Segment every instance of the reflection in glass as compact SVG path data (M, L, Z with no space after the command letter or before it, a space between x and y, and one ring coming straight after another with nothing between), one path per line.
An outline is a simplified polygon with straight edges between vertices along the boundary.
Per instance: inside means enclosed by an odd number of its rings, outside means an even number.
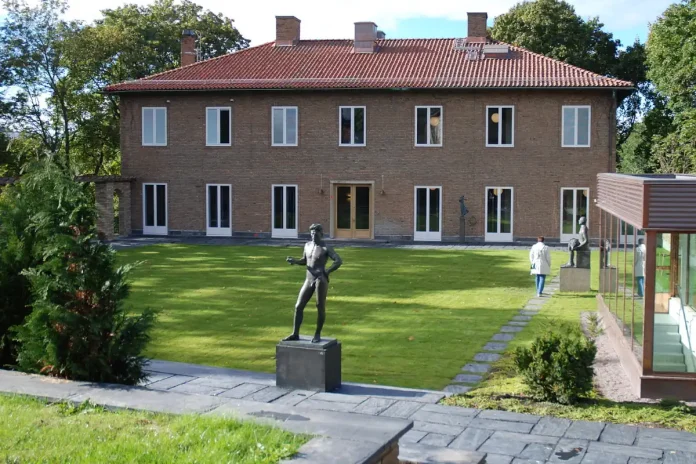
M337 189L337 228L342 229L351 229L351 188L348 186L339 186Z
M429 190L429 232L439 232L440 220L440 188L433 188Z
M297 228L296 223L296 187L292 186L285 187L286 197L286 229L290 229L293 230Z
M370 206L369 195L370 187L363 187L355 186L356 206L356 229L362 230L366 230L370 228Z
M507 145L513 144L513 108L502 108L502 122L503 126L502 135L502 144Z
M156 195L157 209L156 213L157 221L157 226L162 227L166 226L166 185L156 185Z
M487 233L498 233L498 189L488 189L487 200Z
M362 108L354 108L354 139L353 143L358 144L365 144L365 132L364 109Z
M488 108L488 132L487 137L489 145L498 145L498 128L500 117L498 112L498 108Z
M220 227L225 228L229 228L230 226L230 186L220 186Z
M208 186L209 204L209 227L218 227L218 205L217 201L218 187L216 186Z
M575 228L574 213L574 197L572 189L564 189L562 195L562 234L575 234L576 232Z
M500 206L500 233L511 233L512 217L512 189L501 189Z
M416 231L421 232L427 232L427 188L418 188L416 192Z
M283 186L277 186L273 189L274 198L273 205L274 209L273 214L273 227L277 229L283 228L283 210L284 206L283 195Z
M150 227L154 227L155 218L154 220L155 211L154 186L155 185L146 185L145 188L146 220L146 226Z
M428 142L427 130L428 126L428 108L418 108L417 111L416 137L416 144L427 144Z

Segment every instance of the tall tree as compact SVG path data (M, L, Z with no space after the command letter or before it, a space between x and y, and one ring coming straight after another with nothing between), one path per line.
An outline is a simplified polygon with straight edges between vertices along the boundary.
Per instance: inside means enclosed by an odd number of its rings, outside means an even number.
M597 73L631 81L637 85L637 90L621 95L617 132L619 145L626 140L639 116L644 112L646 100L643 93L650 86L646 81L645 46L638 41L623 49L620 41L613 38L613 34L603 31L604 25L595 17L586 21L577 15L572 5L562 0L536 0L517 4L506 13L497 17L491 32L493 38L522 47L544 55Z

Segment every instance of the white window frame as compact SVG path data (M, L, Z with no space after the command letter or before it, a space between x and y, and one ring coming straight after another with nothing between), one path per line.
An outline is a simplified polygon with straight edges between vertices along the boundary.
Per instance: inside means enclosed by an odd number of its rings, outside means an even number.
M562 147L567 148L586 148L591 147L591 121L592 123L591 109L591 105L562 105L562 114L561 137ZM588 108L588 132L587 137L588 143L584 145L577 144L578 138L579 123L578 122L578 110L582 108ZM575 144L566 144L564 139L565 133L565 109L570 108L574 109L575 115L575 121L574 134Z
M339 106L338 119L338 136L339 146L363 147L366 146L367 124L367 117L366 106ZM342 131L342 109L351 109L351 133L350 137L351 143L342 143L341 139ZM363 129L363 137L364 143L360 144L354 143L353 142L355 138L355 109L363 109L363 118L364 122Z
M206 119L205 134L206 146L215 147L227 147L231 146L232 142L232 111L231 107L206 107L205 111ZM229 110L229 143L219 143L221 133L220 128L220 110ZM208 127L210 123L208 114L209 110L216 110L217 116L217 126L216 131L218 143L209 143L208 138Z
M299 186L296 184L273 184L271 191L271 222L272 238L298 238L299 211L298 207L299 201ZM287 187L295 187L295 229L279 228L275 228L274 225L275 198L274 191L276 187L283 187L283 201L284 207L287 203ZM285 226L287 222L287 209L283 208L283 225Z
M299 137L298 128L299 115L299 111L297 106L272 106L271 109L271 138L272 146L298 146ZM275 129L275 124L274 111L278 109L283 109L283 143L276 143L274 139ZM287 143L287 111L290 109L294 109L296 113L295 124L295 132L296 138L295 143Z
M485 147L511 148L514 148L515 143L515 125L516 113L514 105L487 105L485 113L486 124L485 137ZM502 121L502 108L512 108L512 143L508 144L504 144L500 143L502 139L503 126ZM490 119L488 115L491 108L497 108L500 116L500 120L498 123L498 144L490 144L488 141L488 136Z
M415 107L414 114L414 146L419 147L442 147L444 139L444 110L442 105L419 105ZM423 108L428 109L427 118L427 127L430 128L431 108L440 108L440 138L441 140L439 144L430 144L431 136L430 130L427 130L426 137L427 135L427 144L418 144L418 136L417 132L418 128L418 109Z
M232 236L232 212L233 208L232 203L232 184L206 184L206 236ZM209 212L210 204L209 187L216 187L218 191L218 224L220 224L221 209L221 205L219 192L221 191L220 187L229 187L229 210L230 208L229 215L230 220L229 223L229 227L210 227L210 210Z
M168 136L168 118L167 107L142 107L141 114L141 138L142 146L167 146ZM145 135L145 119L144 115L146 110L153 110L153 127L152 125L153 143L146 143L144 135ZM156 138L157 116L157 110L164 110L164 134L165 138L163 143L157 143Z
M573 223L576 227L579 217L577 214L577 207L576 203L578 190L586 190L588 194L587 199L586 225L589 227L590 219L589 217L590 213L590 196L591 192L589 187L561 187L560 192L560 203L559 207L560 215L559 221L560 229L560 233L559 235L561 243L566 243L573 238L579 238L579 234L563 234L563 194L565 190L573 190L574 218Z
M435 185L429 186L418 185L414 187L414 223L413 221L414 229L414 241L442 241L443 205L442 201L443 195L443 189L441 185L439 186ZM429 200L430 192L435 188L439 189L439 204L440 208L439 215L439 232L433 232L429 231L430 219L429 208L430 210L430 202ZM428 201L426 201L426 232L421 232L417 231L417 195L418 189L426 189L428 192Z
M142 215L143 235L168 235L168 183L149 182L149 183L142 183ZM157 208L156 193L158 185L165 185L165 226L157 226ZM147 205L146 198L146 186L150 185L153 185L153 193L155 197L153 204L155 209L154 212L154 226L146 226Z
M510 186L486 186L484 192L485 192L484 199L485 204L484 227L484 240L487 242L512 242L514 239L514 204L515 196L514 187ZM492 232L488 232L487 224L488 220L488 191L491 189L507 189L511 190L510 233ZM500 214L501 216L500 208L498 208L498 230L500 230ZM501 199L499 195L497 199Z

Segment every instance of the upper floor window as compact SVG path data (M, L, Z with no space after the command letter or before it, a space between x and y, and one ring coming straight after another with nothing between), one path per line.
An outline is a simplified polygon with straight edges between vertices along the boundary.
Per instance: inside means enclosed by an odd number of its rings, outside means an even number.
M272 107L272 146L297 146L297 135L298 107Z
M562 135L562 147L590 147L590 106L563 106L562 121L563 132Z
M487 116L486 120L487 130L486 147L514 147L514 106L487 106Z
M365 135L366 129L365 119L366 115L366 107L362 106L350 107L339 107L340 122L340 136L339 145L344 146L366 146L366 139Z
M208 107L206 110L206 145L211 146L231 146L231 107Z
M442 114L443 110L442 106L416 106L416 115L415 128L416 146L442 146Z
M147 146L167 146L167 111L166 107L142 107L142 145Z

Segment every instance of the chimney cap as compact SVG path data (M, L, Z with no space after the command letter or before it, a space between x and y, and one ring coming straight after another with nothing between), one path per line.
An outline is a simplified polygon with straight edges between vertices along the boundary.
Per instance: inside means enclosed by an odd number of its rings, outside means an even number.
M299 22L301 22L301 20L294 16L275 16L276 19L293 19Z
M182 33L182 36L189 36L194 37L197 35L195 31L191 29L184 29Z

